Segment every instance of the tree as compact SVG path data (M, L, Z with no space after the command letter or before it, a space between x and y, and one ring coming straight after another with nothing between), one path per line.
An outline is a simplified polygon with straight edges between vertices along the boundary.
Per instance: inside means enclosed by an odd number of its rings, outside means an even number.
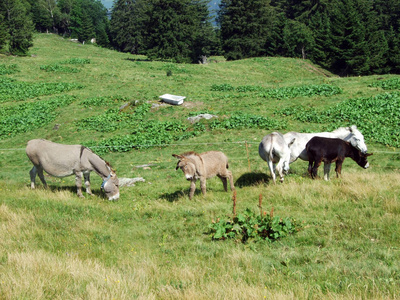
M146 0L117 0L113 6L110 24L110 31L112 39L112 45L117 49L123 52L128 52L133 54L137 54L145 50L144 39L146 18L147 20L146 10L148 9Z
M222 48L224 52L224 56L229 60L241 59L248 57L262 56L266 54L266 42L269 38L270 32L274 22L274 11L270 5L270 0L253 0L249 1L237 0L222 0L220 4L217 20L220 25L221 29Z
M208 17L207 0L151 0L147 14L147 19L145 32L146 53L150 59L172 60L176 62L197 62L200 55L207 55L208 50L206 43L209 35L216 34L211 28L211 24ZM207 34L205 39L200 35Z
M0 49L3 49L5 47L7 40L7 30L4 18L4 17L0 12Z
M25 55L28 51L29 47L33 46L33 25L32 20L28 13L27 5L29 4L21 0L3 0L0 4L0 13L4 18L4 25L6 29L6 33L9 46L9 53L16 55Z

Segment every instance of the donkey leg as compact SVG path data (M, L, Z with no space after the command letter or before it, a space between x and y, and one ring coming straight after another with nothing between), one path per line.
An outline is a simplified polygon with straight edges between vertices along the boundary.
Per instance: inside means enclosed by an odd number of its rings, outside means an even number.
M231 171L227 171L230 184L230 188L232 192L234 189L235 189L233 181L233 176Z
M329 181L330 180L329 175L330 173L331 163L324 163L324 179L325 181Z
M92 195L93 195L93 194L90 187L90 172L85 172L84 174L83 172L85 182L86 192L87 194Z
M337 160L336 163L336 167L335 169L336 173L338 179L340 174L341 177L341 172L343 161Z
M313 161L311 160L309 160L308 171L310 177L313 178L312 171Z
M36 170L39 177L45 188L47 189L48 185L47 187L47 183L44 177L43 170L44 169L40 167L36 167Z
M206 195L206 178L200 178L200 182L201 190L204 196Z
M268 163L269 171L270 169L271 176L273 180L273 183L276 184L276 177L274 168L273 163L270 159L267 163Z
M277 170L280 177L280 182L282 183L284 180L283 165L283 161L281 160L279 160L278 165L277 163L276 170Z
M217 175L221 180L222 181L225 192L227 192L227 178L221 175Z
M196 188L195 184L196 182L196 180L191 180L190 188L189 197L190 201L192 199Z
M321 160L317 161L315 161L312 169L312 178L315 179L316 179L318 173L318 169L321 163Z
M77 190L77 195L80 197L84 197L82 193L82 172L76 172L75 175L75 179Z
M35 180L37 172L36 168L34 165L33 168L30 170L29 175L30 173L31 185L31 189L35 189Z

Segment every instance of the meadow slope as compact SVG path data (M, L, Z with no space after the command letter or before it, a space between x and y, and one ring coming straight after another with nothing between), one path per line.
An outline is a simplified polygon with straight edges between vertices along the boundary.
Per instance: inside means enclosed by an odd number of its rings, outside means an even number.
M211 58L207 66L148 61L146 57L120 53L91 45L81 45L51 34L37 34L28 57L0 56L0 192L0 299L362 299L395 299L400 297L400 247L398 222L400 211L400 143L400 80L394 75L339 78L306 60L268 57L229 62L219 57ZM307 174L307 163L299 160L293 163L284 183L273 185L266 163L258 155L258 145L263 136L273 131L321 131L356 124L363 133L371 156L369 169L363 171L350 158L345 161L341 178L335 178L332 170L331 181L311 180ZM228 156L237 191L237 212L249 209L258 213L259 198L263 198L262 211L296 219L302 228L297 233L273 242L263 241L213 240L209 226L213 221L232 217L232 193L224 191L218 178L207 180L207 196L203 197L198 186L193 201L188 198L189 184L180 171L175 171L176 159L171 155L189 151L221 150ZM77 197L73 177L59 178L45 176L50 188L46 191L38 180L38 189L30 190L29 170L32 166L25 153L26 142L34 138L43 138L65 144L84 144L110 162L120 178L141 177L145 180L130 187L122 187L120 201L108 202L100 191L101 178L93 173L91 177L94 196ZM182 106L160 104L159 96L166 93L187 96ZM218 118L191 125L186 119L201 113L215 114Z

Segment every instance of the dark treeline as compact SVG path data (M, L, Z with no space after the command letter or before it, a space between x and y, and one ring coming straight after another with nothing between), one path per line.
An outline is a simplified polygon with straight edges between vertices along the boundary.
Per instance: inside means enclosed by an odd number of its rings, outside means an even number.
M114 0L111 16L99 0L0 0L0 48L14 54L24 54L32 44L32 31L50 32L87 42L95 37L97 45L135 54L145 54L151 59L168 60L179 62L204 62L210 55L222 55L229 60L263 56L277 56L306 58L339 75L360 75L394 73L400 73L400 0L221 0L216 16L216 25L211 19L207 0Z

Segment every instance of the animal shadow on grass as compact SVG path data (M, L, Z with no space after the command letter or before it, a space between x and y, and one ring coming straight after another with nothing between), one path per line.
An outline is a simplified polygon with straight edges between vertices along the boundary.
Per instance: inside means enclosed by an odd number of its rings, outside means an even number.
M53 193L64 191L69 191L73 196L77 196L77 190L76 186L73 185L69 186L58 186L49 184L47 190L47 191L51 191ZM105 194L99 189L92 189L93 196L97 196L97 197L106 199ZM84 197L91 197L91 195L87 194L85 191L85 189L83 189L82 192ZM41 189L46 190L43 186L37 186L36 189ZM30 188L30 185L28 185L26 186Z
M175 202L179 200L179 198L181 198L187 196L188 198L189 194L189 191L180 190L172 193L165 193L160 196L161 198L166 200L169 202ZM196 189L195 194L196 195L201 194L201 191Z
M235 186L239 187L252 186L265 183L268 184L271 178L266 174L264 173L257 173L251 172L253 173L245 173L240 176L235 182Z

